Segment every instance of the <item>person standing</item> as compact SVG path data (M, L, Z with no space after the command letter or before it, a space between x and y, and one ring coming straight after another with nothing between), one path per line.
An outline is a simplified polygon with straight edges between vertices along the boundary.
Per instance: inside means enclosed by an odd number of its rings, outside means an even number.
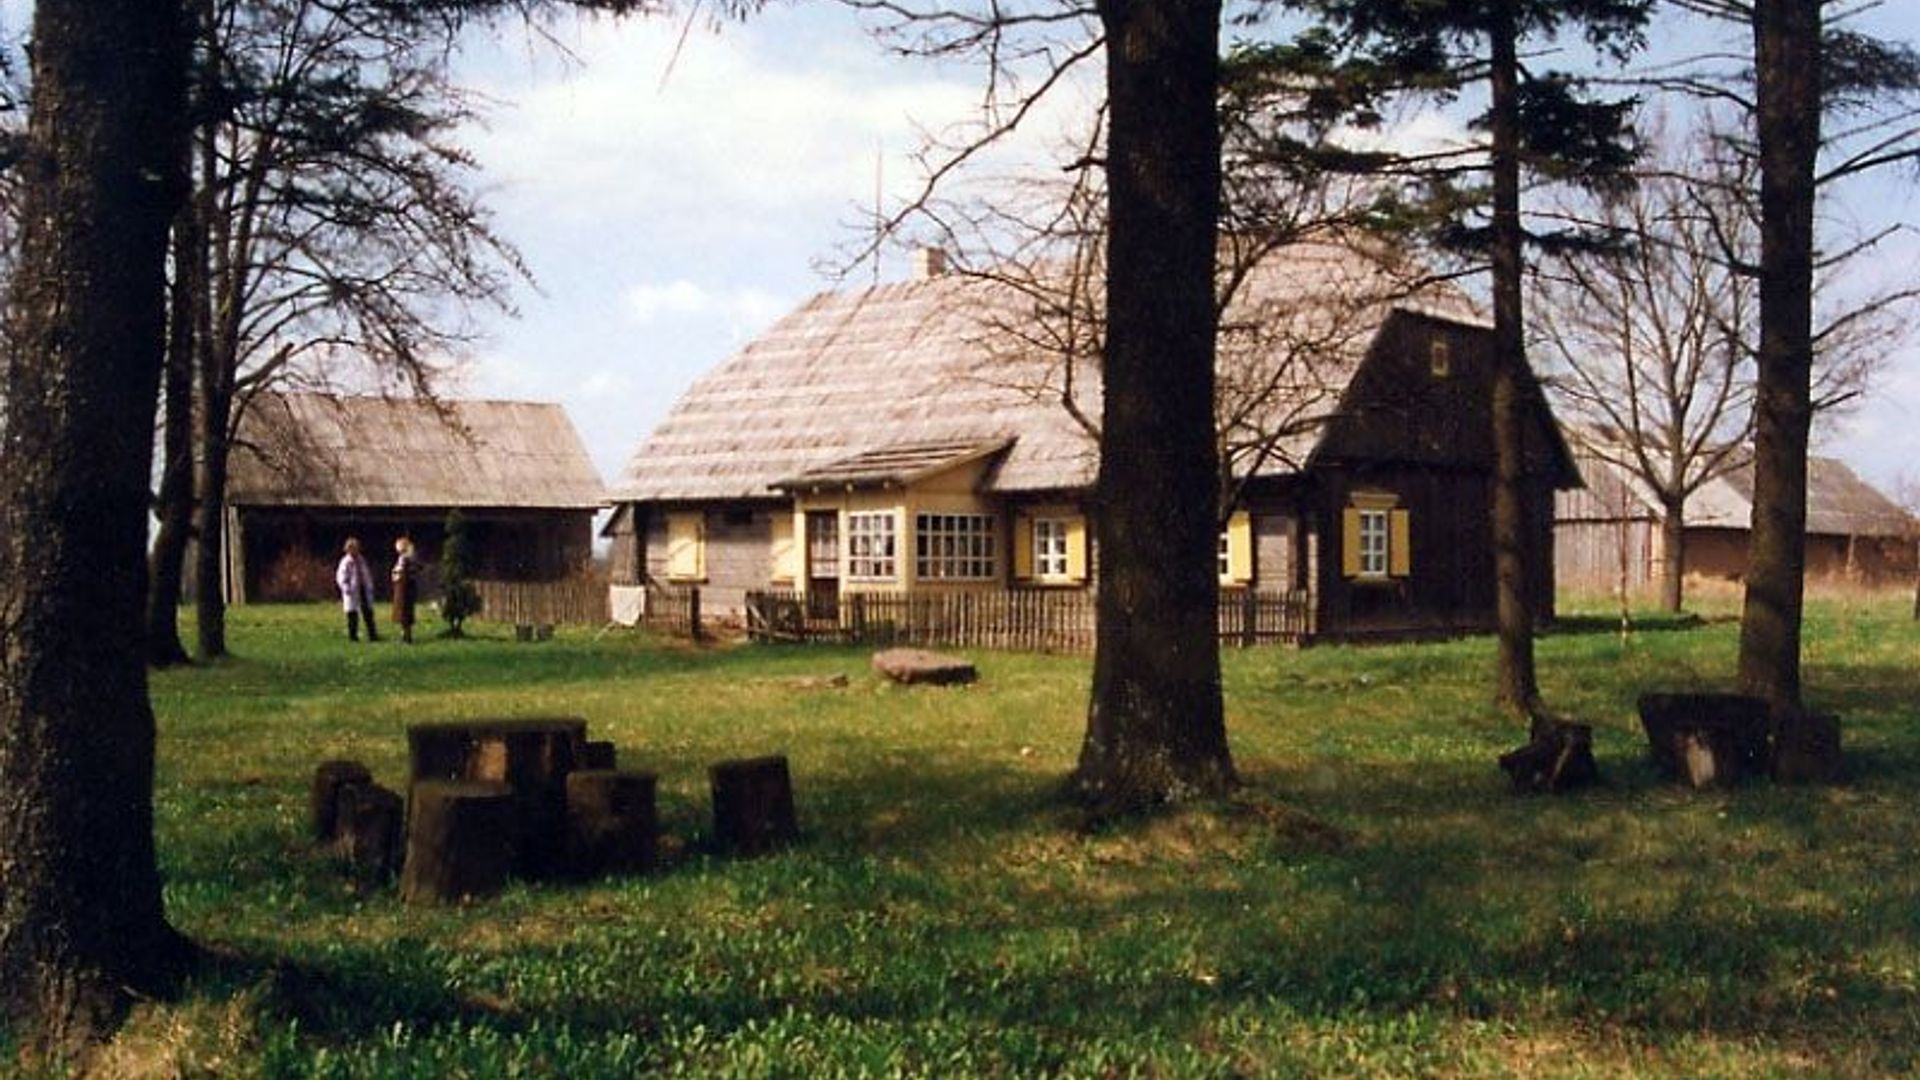
M396 558L390 574L392 600L391 621L399 626L403 643L413 643L412 632L415 621L418 565L411 540L403 536L395 541Z
M374 601L373 578L357 538L349 537L344 543L342 556L336 568L335 581L340 592L350 640L357 642L360 619L364 615L369 643L378 641L373 611Z

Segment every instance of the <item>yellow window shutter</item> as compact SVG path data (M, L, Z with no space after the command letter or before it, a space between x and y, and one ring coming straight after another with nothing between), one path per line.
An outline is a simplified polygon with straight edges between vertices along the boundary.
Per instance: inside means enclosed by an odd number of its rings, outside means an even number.
M1014 577L1018 580L1030 580L1034 577L1033 524L1032 519L1024 515L1016 515L1013 520L1012 541L1012 557Z
M799 576L800 552L799 546L795 541L795 523L793 514L785 510L776 510L771 519L771 578L776 581L793 581Z
M668 515L668 577L679 580L696 580L704 577L702 531L703 515L696 513Z
M1395 577L1408 577L1411 573L1410 516L1407 509L1392 509L1389 514L1389 574Z
M1068 519L1066 555L1067 563L1067 576L1075 582L1084 582L1088 576L1088 546L1086 522L1083 517L1076 516Z
M1360 524L1360 510L1356 507L1346 507L1342 514L1341 545L1342 572L1345 577L1350 578L1358 577L1361 569Z
M1243 509L1231 515L1228 525L1228 555L1229 577L1234 583L1247 583L1253 579L1254 571L1253 531L1250 512Z

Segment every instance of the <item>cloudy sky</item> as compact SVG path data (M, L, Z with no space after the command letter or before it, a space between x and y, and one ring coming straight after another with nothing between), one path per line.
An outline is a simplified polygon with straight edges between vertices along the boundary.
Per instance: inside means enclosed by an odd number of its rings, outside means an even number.
M749 22L713 31L662 20L565 24L553 31L561 50L511 29L476 37L462 55L461 78L496 101L487 127L470 135L501 230L523 248L540 285L521 294L518 319L502 319L468 366L462 392L558 402L566 406L606 480L615 480L633 448L691 382L807 296L836 283L821 271L861 240L858 222L873 204L877 178L889 203L914 190L918 177L910 157L923 132L970 118L980 95L978 71L888 56L838 4L776 5ZM1884 487L1903 474L1920 477L1920 337L1889 365L1871 398L1828 434L1824 445ZM1883 218L1920 222L1920 184L1879 183L1861 202ZM1901 0L1882 9L1876 30L1920 41L1920 2ZM1885 273L1911 280L1920 273L1920 239L1905 236L1875 262ZM889 254L879 268L887 280L906 276L905 257ZM850 283L871 280L864 265Z

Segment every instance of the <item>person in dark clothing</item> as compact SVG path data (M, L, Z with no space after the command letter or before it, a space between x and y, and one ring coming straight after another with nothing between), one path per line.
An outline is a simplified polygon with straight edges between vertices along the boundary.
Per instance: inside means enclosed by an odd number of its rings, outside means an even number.
M400 627L403 643L413 643L412 633L416 615L418 566L411 540L402 536L395 542L396 558L390 574L392 598L391 618L393 623Z

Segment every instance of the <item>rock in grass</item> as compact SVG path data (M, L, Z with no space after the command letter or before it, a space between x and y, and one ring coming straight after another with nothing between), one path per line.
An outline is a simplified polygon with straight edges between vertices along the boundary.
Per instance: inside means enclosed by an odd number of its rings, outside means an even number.
M974 665L960 658L921 649L897 648L875 653L872 658L872 670L898 683L910 684L954 685L971 683L977 680L978 674Z
M737 854L758 854L794 841L798 834L789 766L784 755L719 762L710 768L715 838L720 849Z
M356 876L364 880L385 882L400 865L404 804L399 793L373 783L349 784L340 789L335 843L337 852L349 865Z

